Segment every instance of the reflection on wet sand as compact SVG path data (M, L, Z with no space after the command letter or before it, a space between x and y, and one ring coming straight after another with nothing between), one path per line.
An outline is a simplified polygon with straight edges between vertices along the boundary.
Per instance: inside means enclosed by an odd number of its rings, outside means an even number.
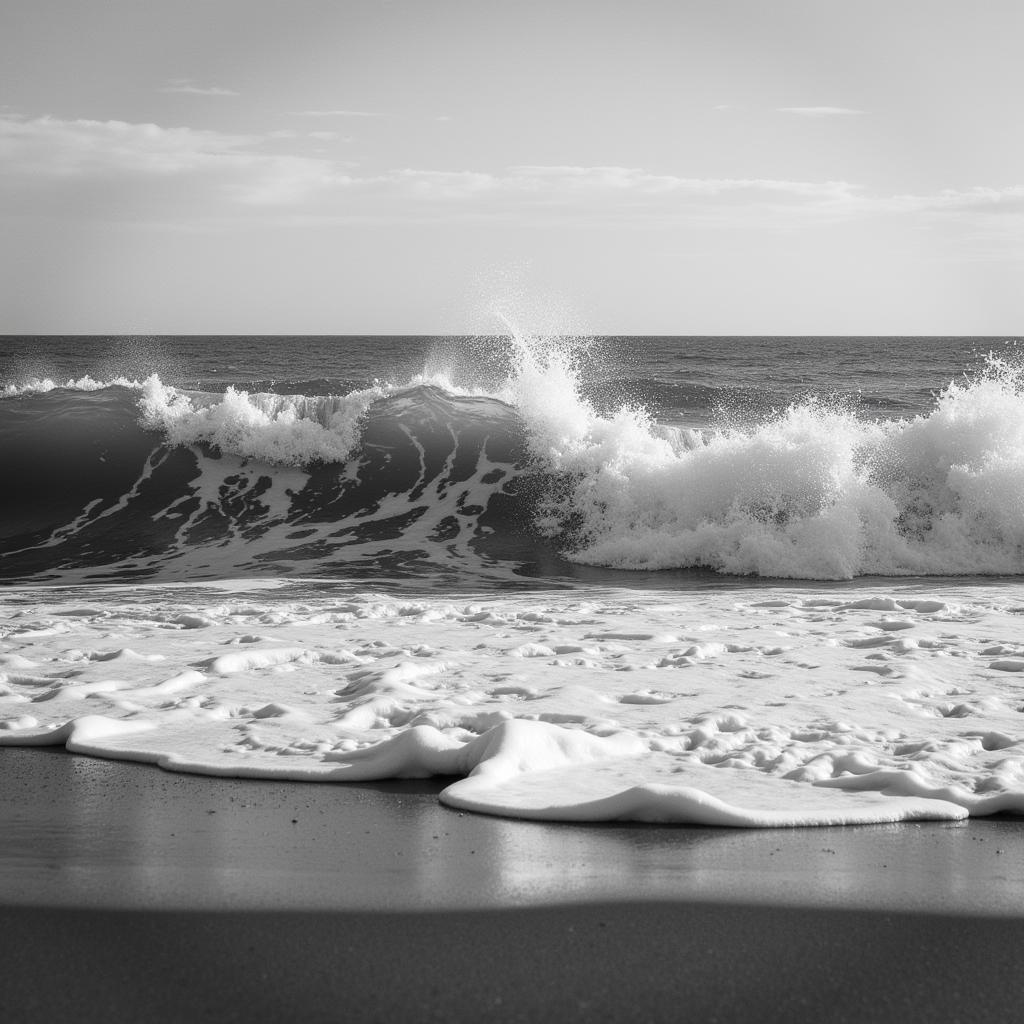
M1020 819L986 819L964 822L766 830L604 824L596 826L526 822L453 811L436 800L446 780L333 785L208 778L167 773L151 766L96 760L56 750L0 748L0 819L0 903L116 907L359 910L486 908L611 900L772 903L785 905L1005 914L1024 914L1024 864L1012 854Z

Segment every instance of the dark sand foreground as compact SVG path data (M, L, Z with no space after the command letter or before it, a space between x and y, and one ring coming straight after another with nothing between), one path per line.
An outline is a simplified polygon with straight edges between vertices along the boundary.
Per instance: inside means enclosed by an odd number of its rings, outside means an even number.
M754 1020L759 1021L1012 1021L1024 1016L1024 851L1022 819L769 831L641 826L561 826L462 814L438 804L436 781L363 785L287 784L174 775L152 767L79 758L58 750L0 748L0 1017L12 1022L61 1017L82 1021Z

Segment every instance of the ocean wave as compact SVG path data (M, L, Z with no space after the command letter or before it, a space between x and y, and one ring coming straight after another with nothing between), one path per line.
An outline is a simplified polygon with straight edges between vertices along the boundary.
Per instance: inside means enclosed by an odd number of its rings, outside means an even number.
M490 541L511 557L528 558L531 552L498 527L514 521L514 481L524 473L523 437L511 409L497 400L456 396L422 384L390 395L374 392L332 399L251 395L230 390L221 396L179 392L152 378L138 391L117 386L93 392L57 391L27 395L0 408L0 474L16 483L0 537L0 571L6 578L61 579L213 578L236 574L338 575L385 570L394 575L486 571L497 560L485 552Z
M533 429L535 446L570 483L548 502L543 523L548 533L573 546L572 558L588 564L646 570L702 566L729 573L798 578L841 579L860 575L1013 574L1024 572L1024 368L994 359L977 379L952 383L938 396L931 414L904 420L863 420L841 404L812 399L789 407L762 423L708 433L701 445L683 450L659 434L644 409L622 408L614 417L602 417L582 402L571 415L563 406L556 419L538 417Z
M12 495L0 531L0 574L9 579L181 577L270 572L344 577L359 572L494 574L496 578L572 573L572 565L631 572L700 569L765 577L841 579L864 575L1024 574L1024 368L994 358L978 376L949 384L928 413L905 419L867 419L849 401L814 396L778 409L766 393L700 430L654 420L643 394L597 405L572 343L514 337L505 379L488 388L459 388L441 368L402 384L378 383L333 396L229 388L217 394L172 387L154 375L140 381L36 381L8 388L0 405L0 469Z

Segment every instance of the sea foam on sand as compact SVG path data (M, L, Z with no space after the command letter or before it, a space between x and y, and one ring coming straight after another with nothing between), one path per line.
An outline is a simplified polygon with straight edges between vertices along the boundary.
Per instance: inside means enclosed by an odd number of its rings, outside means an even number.
M1020 639L1024 592L1018 583L959 586L934 583L928 593L904 584L826 592L760 587L672 592L613 590L495 594L464 599L414 598L294 583L231 593L221 587L12 588L0 614L0 745L64 744L71 750L103 757L154 762L168 769L202 774L335 781L455 775L440 799L454 807L530 819L654 821L759 827L950 819L1001 812L1024 813L1024 642Z

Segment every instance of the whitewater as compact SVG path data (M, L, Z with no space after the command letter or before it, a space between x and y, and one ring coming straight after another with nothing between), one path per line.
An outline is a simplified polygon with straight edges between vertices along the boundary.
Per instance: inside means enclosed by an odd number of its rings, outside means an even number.
M145 354L118 367L116 338L99 360L81 339L51 340L50 373L25 371L45 340L13 341L0 383L0 474L6 489L0 533L0 745L49 745L191 773L334 781L450 776L442 801L462 809L527 818L582 821L635 820L759 827L933 819L1024 812L1024 640L1024 372L1011 344L985 348L956 339L556 339L511 330L507 339L216 339L163 341L188 371ZM344 376L325 377L325 352Z

